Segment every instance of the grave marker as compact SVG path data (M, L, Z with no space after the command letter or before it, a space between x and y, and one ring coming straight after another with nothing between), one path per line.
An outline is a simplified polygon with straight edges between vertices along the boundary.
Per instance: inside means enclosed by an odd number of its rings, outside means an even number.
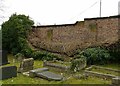
M0 66L3 65L8 64L7 53L8 52L4 50L0 50Z
M16 77L17 75L17 67L15 66L10 66L6 67L1 67L0 70L0 80L8 79L9 78Z
M23 60L20 64L20 66L18 70L18 72L22 72L20 73L24 72L27 72L31 70L33 70L34 60L33 58L29 58L27 59L23 59Z

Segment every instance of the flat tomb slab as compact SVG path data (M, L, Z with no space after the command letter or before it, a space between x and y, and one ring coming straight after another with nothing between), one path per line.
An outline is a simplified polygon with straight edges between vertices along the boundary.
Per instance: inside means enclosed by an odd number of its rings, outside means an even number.
M63 79L63 76L50 72L48 71L44 71L46 72L37 73L37 76L48 80L54 80L59 81Z
M37 68L39 69L30 70L30 72L39 73L39 72L48 71L50 69L46 68Z
M29 73L30 78L31 77L35 77L37 74L38 73L45 72L43 71L48 71L50 69L46 68L37 68L39 69L30 70Z

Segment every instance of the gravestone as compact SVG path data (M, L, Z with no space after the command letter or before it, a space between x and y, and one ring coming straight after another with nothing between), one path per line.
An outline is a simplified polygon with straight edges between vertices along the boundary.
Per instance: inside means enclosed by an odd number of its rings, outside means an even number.
M52 72L50 72L48 68L37 68L39 69L31 70L29 72L29 76L32 77L37 77L35 76L49 80L53 80L58 81L63 79L63 76L56 74Z
M38 73L46 71L50 71L49 70L48 68L37 68L39 69L30 70L29 72L29 76L32 77L36 77L37 76L37 72Z
M63 76L59 75L49 71L45 71L43 72L37 73L37 76L48 80L52 80L59 81L63 79Z
M15 66L10 66L6 67L1 67L0 70L0 80L8 79L9 78L16 77L17 75L17 67Z
M0 66L3 65L8 64L7 53L8 52L4 50L0 50Z
M33 58L29 58L27 59L23 59L23 60L20 64L20 66L18 70L18 72L22 72L20 73L24 72L27 72L31 70L33 70L34 60Z

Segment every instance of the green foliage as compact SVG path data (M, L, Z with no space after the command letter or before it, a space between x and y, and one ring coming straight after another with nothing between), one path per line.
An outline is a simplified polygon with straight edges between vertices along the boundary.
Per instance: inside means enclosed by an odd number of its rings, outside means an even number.
M70 68L71 71L76 72L80 71L80 66L84 64L85 64L86 60L85 58L78 58L80 59L76 59L72 60Z
M18 53L14 56L17 58L20 57L24 57L24 55L20 53Z
M109 51L112 58L110 60L112 64L113 62L116 63L120 63L120 39L119 41L111 45L107 48Z
M57 60L61 60L59 57L53 54L45 52L35 51L34 51L31 56L32 58L42 60L48 60L49 61L54 59L55 57Z
M53 60L53 58L58 58L58 57L52 54L38 51L35 51L31 49L27 42L27 38L26 40L28 34L31 29L31 27L34 23L33 21L29 19L29 16L22 15L18 15L14 14L9 18L9 20L3 23L2 26L2 34L3 32L2 36L3 44L3 49L8 50L8 51L14 53L12 54L16 55L16 57L21 55L22 54L26 57L31 57L35 59L46 60ZM48 36L50 36L51 38L52 34L52 30L51 30L49 31L48 32Z
M27 43L26 40L27 35L31 28L31 27L34 23L33 21L29 19L29 16L22 15L18 15L14 14L9 18L9 20L3 23L2 26L2 39L3 49L8 50L8 51L13 53L14 54L18 54L16 53L21 52L22 49L26 48Z
M111 58L109 52L107 50L99 48L99 47L95 48L89 48L83 51L79 51L78 54L77 58L81 58L81 56L84 56L86 58L87 62L87 64L91 65L94 64L103 64L107 63L110 59Z

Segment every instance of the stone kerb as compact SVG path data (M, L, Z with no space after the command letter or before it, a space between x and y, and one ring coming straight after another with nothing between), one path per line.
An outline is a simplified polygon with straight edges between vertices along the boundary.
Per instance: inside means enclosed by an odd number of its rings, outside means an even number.
M90 71L85 70L85 74L87 75L94 76L102 78L111 79L117 77L117 76L109 74L105 74L96 72Z
M23 60L20 64L20 66L18 70L18 72L22 72L20 73L24 72L28 72L28 71L33 69L34 61L34 59L33 58L29 58L27 59L23 59Z
M101 67L93 65L92 67L99 69L102 69L110 71L119 72L120 74L120 70L113 69L109 68Z
M101 67L93 65L88 68L86 68L85 73L86 74L92 76L100 77L101 78L112 79L118 77L118 76L113 75L109 74L105 74L91 71L93 69L91 68L103 69L108 71L112 71L120 73L120 71L118 70L113 69L109 68Z
M58 64L53 63L45 61L43 64L43 66L45 66L55 68L60 69L64 71L68 71L70 68L70 66L65 66Z

